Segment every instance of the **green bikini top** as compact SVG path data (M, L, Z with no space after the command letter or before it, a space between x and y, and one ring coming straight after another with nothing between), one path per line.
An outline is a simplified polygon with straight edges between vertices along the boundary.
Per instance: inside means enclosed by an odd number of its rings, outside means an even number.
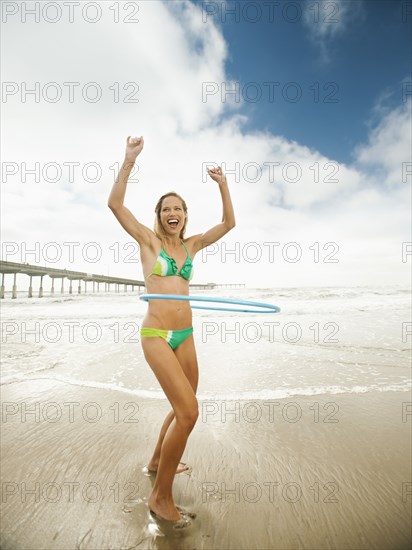
M150 274L145 277L145 279L149 278L153 274L161 276L172 276L176 275L181 277L187 280L191 280L193 276L193 264L192 260L189 255L187 248L183 241L180 238L180 241L185 248L187 255L185 262L179 272L177 273L178 269L176 263L174 259L168 255L162 247Z

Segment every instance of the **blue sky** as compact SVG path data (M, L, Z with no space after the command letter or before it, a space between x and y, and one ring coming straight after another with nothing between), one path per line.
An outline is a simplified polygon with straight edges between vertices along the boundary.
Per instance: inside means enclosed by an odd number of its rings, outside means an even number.
M316 3L311 1L289 2L273 2L272 12L267 6L268 2L203 2L195 0L201 6L208 20L217 23L228 44L229 54L226 66L228 76L239 83L246 99L243 111L249 116L247 130L266 130L305 144L340 162L351 162L353 147L367 139L370 124L376 123L374 105L389 108L399 104L403 80L411 73L411 14L407 23L402 21L402 11L406 2L394 0L373 0L344 2L348 7L344 14L341 4L336 2L325 2L325 7L319 11L319 21L325 19L331 29L338 28L320 42L313 38L316 32L315 13L309 9ZM263 94L259 101L247 101L248 83L255 82ZM272 103L263 82L279 82ZM300 100L294 102L296 88L293 83L297 83L302 94ZM319 101L315 102L314 83L319 83ZM254 97L256 87L250 86L250 96ZM346 19L344 27L340 18ZM238 15L233 13L237 5Z
M140 279L143 274L135 245L106 206L116 168L123 160L127 136L145 136L145 147L136 164L138 171L128 183L125 204L140 222L153 229L154 205L162 194L173 189L182 195L190 208L187 236L205 231L221 221L222 207L218 188L206 175L206 166L221 165L227 173L237 224L212 250L196 255L194 282L237 282L264 287L410 284L412 257L411 232L411 94L402 102L402 83L411 86L411 12L402 23L402 2L356 1L281 2L274 10L275 19L252 23L245 18L221 20L225 2L164 1L118 2L119 21L115 21L111 2L96 2L101 17L91 24L76 8L71 22L66 9L54 24L42 17L23 20L18 10L2 22L2 77L8 87L3 99L2 259ZM256 102L221 100L222 82L230 88L255 82L251 91L261 88L262 100ZM299 102L287 102L280 91L294 81L303 91ZM326 82L337 83L336 103L324 103ZM84 92L91 83L102 91L98 102L85 101ZM84 252L89 244L96 242L101 254L94 263ZM263 82L279 82L272 104ZM46 101L50 83L62 93L58 101ZM300 22L292 23L279 15L286 5L289 20L300 7ZM338 9L334 24L324 20L323 12L331 7ZM37 82L40 89L37 100L32 96L24 97L23 88L33 89ZM263 6L266 2L238 2L239 9ZM98 168L98 178L87 178L89 162ZM320 83L320 101L316 103L310 85ZM206 5L219 9L217 15L204 19ZM139 8L134 23L124 20L134 6ZM78 82L71 102L66 82ZM316 22L309 6L319 6L321 18ZM78 243L73 259L69 254L68 242ZM286 251L301 253L297 261L290 261ZM204 96L205 84L218 93ZM56 249L62 253L54 259L48 252ZM313 167L318 166L321 178L316 179ZM137 101L125 101L132 91ZM332 251L337 262L326 261ZM25 165L36 173L24 174ZM330 182L331 167L337 171ZM133 262L126 259L134 249ZM27 256L26 249L39 251ZM301 172L294 181L294 169Z

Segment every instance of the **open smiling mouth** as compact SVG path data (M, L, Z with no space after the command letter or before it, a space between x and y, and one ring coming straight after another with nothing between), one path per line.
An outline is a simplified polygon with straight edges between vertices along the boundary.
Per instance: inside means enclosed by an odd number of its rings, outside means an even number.
M176 228L179 222L177 219L169 219L171 220L167 220L169 221L167 222L170 227Z

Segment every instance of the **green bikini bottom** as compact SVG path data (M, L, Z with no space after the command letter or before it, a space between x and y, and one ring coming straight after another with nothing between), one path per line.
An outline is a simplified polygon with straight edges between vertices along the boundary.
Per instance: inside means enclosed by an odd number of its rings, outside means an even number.
M168 343L173 350L179 346L183 341L193 333L193 327L188 328L179 330L169 330L154 328L142 327L140 331L141 337L151 337L158 336L164 338Z

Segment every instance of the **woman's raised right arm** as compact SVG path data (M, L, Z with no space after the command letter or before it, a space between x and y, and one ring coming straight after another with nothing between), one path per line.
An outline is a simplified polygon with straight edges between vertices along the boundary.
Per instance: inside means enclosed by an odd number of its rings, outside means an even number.
M130 210L123 205L124 201L128 179L133 166L144 145L144 141L143 136L139 138L131 138L129 135L127 139L126 153L124 161L110 193L108 201L108 206L112 211L124 229L140 244L149 244L151 233L150 229L139 222L130 211Z

